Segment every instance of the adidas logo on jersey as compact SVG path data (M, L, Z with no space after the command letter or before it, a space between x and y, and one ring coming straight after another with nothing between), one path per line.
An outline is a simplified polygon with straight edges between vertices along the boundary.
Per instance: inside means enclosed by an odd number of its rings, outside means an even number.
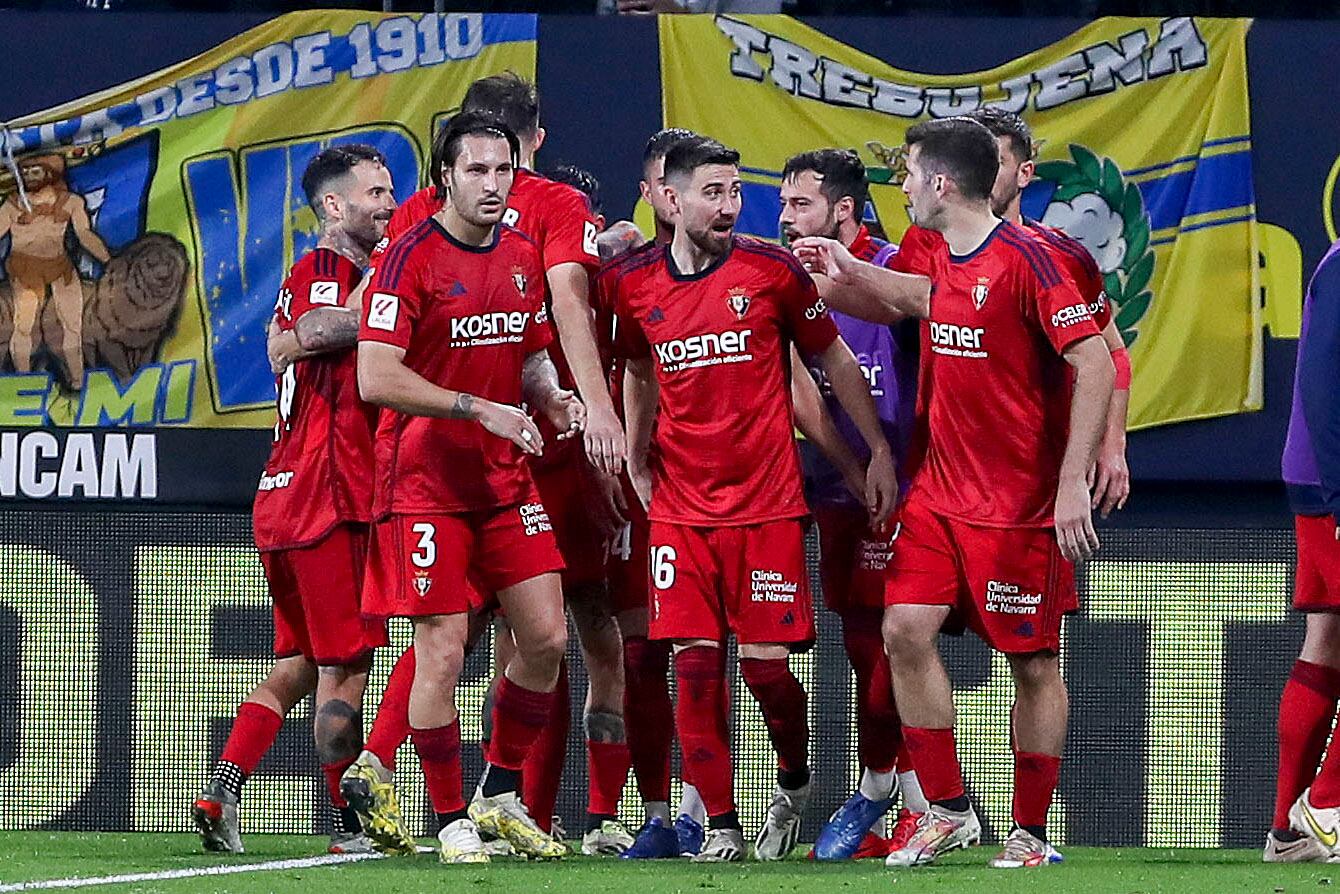
M704 366L748 361L754 358L748 351L747 343L753 330L743 330L697 335L682 339L676 339L655 344L655 350L664 372L669 372Z
M464 344L472 344L478 341L496 339L502 341L519 341L524 334L529 314L523 311L497 312L453 318L451 322L451 338L455 347Z

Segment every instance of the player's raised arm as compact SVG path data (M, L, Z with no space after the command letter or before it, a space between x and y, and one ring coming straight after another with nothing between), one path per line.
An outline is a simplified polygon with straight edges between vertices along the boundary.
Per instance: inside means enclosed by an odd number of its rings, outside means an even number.
M795 424L805 438L815 445L841 475L846 486L858 500L865 501L865 471L838 429L823 400L822 395L799 353L792 347L791 390Z
M596 340L595 316L589 301L589 273L581 263L567 262L550 267L546 272L551 298L551 308L562 348L579 392L587 407L586 442L588 456L595 466L608 474L619 474L624 460L625 441L606 384Z
M834 395L857 427L871 452L871 458L865 474L865 499L872 526L878 529L887 521L896 505L898 488L891 448L884 436L867 381L850 349L841 338L836 338L816 359L824 371Z
M1108 411L1104 433L1094 466L1092 508L1099 509L1103 518L1107 518L1112 510L1123 508L1130 494L1130 474L1126 459L1126 434L1131 376L1129 356L1114 319L1109 318L1102 333L1116 371L1114 389Z
M834 309L854 317L876 323L893 324L909 317L922 318L928 316L931 285L929 277L895 271L857 259L839 241L823 237L805 237L792 244L793 250L809 272L826 277L829 281L824 290L825 301Z
M1075 383L1071 405L1068 440L1061 464L1055 509L1055 524L1059 544L1065 558L1073 562L1088 560L1099 547L1099 541L1093 526L1087 476L1104 431L1115 378L1115 370L1107 346L1100 336L1088 336L1064 348L1063 357L1075 371Z
M635 491L644 508L650 506L651 492L651 479L648 461L652 432L659 396L659 388L649 356L628 359L625 368L623 394L626 425L626 449L629 476Z

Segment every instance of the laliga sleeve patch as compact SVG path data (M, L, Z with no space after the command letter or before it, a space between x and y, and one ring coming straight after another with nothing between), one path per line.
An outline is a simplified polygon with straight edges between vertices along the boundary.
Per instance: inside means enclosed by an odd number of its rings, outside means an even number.
M314 305L339 305L339 283L332 281L315 281L310 284L309 297L309 302Z
M583 223L583 249L586 253L599 258L599 251L597 241L597 232L595 224L589 220Z
M369 305L367 324L370 329L376 329L389 332L395 331L398 318L400 299L396 295L384 293L375 293Z

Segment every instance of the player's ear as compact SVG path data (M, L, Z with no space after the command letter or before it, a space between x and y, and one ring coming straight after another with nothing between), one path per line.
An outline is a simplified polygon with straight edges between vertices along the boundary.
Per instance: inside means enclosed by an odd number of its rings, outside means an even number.
M836 207L836 220L840 223L845 220L851 219L855 219L855 200L849 196L844 196L838 200Z
M337 193L331 192L327 192L322 197L322 206L324 213L322 216L324 220L338 220L342 219L343 213L343 203L341 198Z
M1032 182L1035 172L1035 162L1031 159L1021 163L1018 168L1017 181L1019 187L1024 188Z
M546 130L542 127L537 127L535 137L534 151L538 151L545 141L547 134Z

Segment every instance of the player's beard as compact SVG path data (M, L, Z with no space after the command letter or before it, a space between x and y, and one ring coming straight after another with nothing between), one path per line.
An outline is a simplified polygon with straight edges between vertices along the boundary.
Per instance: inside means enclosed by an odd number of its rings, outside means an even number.
M723 234L709 226L700 231L686 229L686 233L691 241L704 253L715 257L719 257L726 252L729 247L733 233L733 220L732 229L727 231Z
M359 247L370 253L383 236L391 215L388 211L370 211L355 207L351 220L343 227L347 234Z
M1008 195L999 197L993 193L991 197L991 208L992 212L996 217L1005 218L1009 211L1011 206L1020 193L1017 183L1012 182L1009 187L1009 191Z

